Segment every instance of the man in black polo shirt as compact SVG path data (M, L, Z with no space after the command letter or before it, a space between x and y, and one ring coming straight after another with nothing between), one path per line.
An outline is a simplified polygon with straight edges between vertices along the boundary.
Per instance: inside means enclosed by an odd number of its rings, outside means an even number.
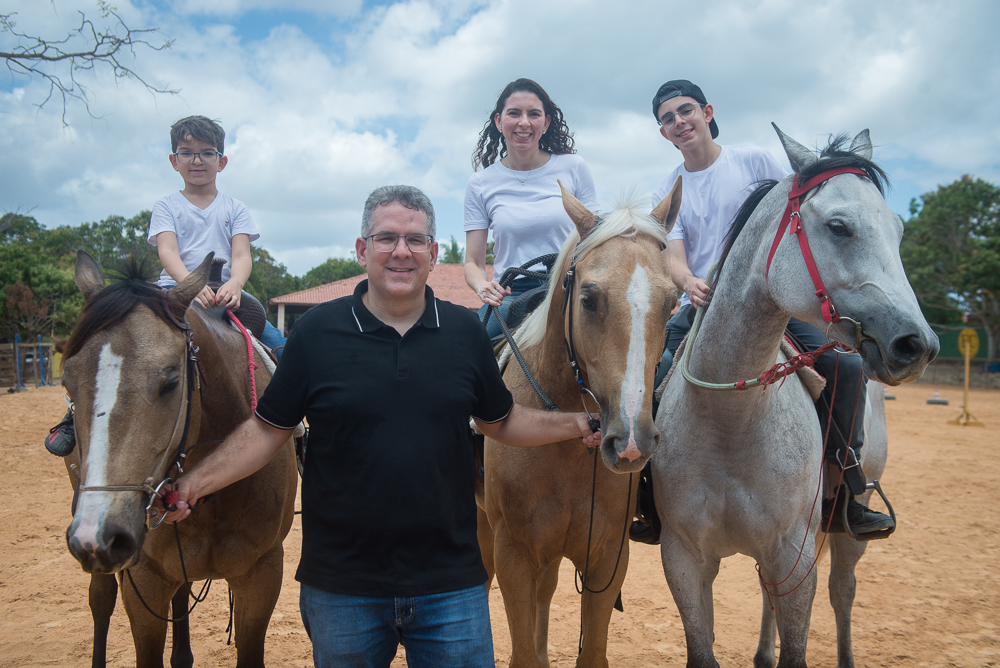
M317 666L389 666L401 641L410 666L494 666L485 571L477 543L470 414L485 434L508 445L529 446L578 438L595 447L601 438L590 431L586 415L538 411L515 405L499 374L486 332L471 311L436 299L425 281L437 258L433 206L422 192L409 186L385 186L374 191L367 200L355 253L369 274L351 296L317 306L296 322L275 375L258 404L256 415L239 427L215 452L178 481L179 502L167 521L181 520L190 513L188 503L253 473L270 460L304 416L311 428L302 484L303 554L295 578L301 582L300 607Z

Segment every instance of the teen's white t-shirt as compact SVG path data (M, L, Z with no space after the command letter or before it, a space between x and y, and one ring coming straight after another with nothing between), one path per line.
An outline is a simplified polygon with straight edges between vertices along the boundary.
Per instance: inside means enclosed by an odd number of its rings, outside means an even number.
M711 166L702 171L689 172L682 162L653 194L652 201L654 208L669 192L679 174L682 178L682 202L675 225L668 236L668 240L683 239L688 267L695 276L707 280L711 269L721 256L731 224L740 207L759 182L766 179L782 180L788 173L768 151L755 146L723 146L721 154ZM691 303L688 296L682 291L680 305Z
M494 242L494 276L498 281L507 267L517 267L538 256L557 252L575 227L563 206L558 180L589 209L596 213L597 201L593 179L584 160L576 154L552 155L546 164L532 171L512 171L498 161L486 169L473 174L467 185L464 210L464 230L491 229Z
M179 191L158 200L153 207L147 242L156 246L156 235L162 232L172 232L176 234L181 260L189 271L198 266L210 251L215 251L215 258L224 258L228 262L223 266L222 281L227 282L231 275L232 251L232 238L234 234L248 234L251 242L260 237L252 217L243 203L219 192L210 206L203 210L191 204ZM163 269L158 282L162 286L174 285L176 281Z

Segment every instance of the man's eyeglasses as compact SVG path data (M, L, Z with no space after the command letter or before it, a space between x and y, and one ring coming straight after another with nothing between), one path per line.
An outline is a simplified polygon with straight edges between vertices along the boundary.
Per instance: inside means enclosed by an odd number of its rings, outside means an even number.
M214 150L208 150L199 152L184 151L176 152L174 154L179 164L189 164L193 163L196 157L199 157L202 163L214 163L219 159L220 153Z
M405 239L405 243L407 247L411 252L416 253L428 252L433 242L433 236L424 234L416 234L400 235L389 233L378 233L363 237L366 241L370 240L374 250L381 252L390 252L394 251L400 238Z
M673 126L677 117L679 117L684 120L689 120L697 109L702 105L689 103L681 106L674 112L666 112L660 119L660 124L664 127L668 128Z

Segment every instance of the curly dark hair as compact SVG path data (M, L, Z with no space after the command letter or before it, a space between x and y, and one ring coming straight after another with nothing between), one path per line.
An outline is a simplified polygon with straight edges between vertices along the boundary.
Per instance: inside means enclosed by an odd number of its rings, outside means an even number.
M539 141L539 148L551 154L568 154L575 153L573 135L569 130L561 110L551 99L542 87L534 81L526 78L519 78L506 86L501 93L494 108L480 134L476 149L473 154L473 167L475 172L480 166L486 168L507 155L506 143L494 120L496 116L502 113L508 98L514 93L523 92L535 94L542 103L545 115L551 118L550 126Z

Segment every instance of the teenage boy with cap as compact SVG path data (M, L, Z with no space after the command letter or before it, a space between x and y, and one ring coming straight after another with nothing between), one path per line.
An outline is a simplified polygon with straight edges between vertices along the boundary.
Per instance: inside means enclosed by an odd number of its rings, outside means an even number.
M659 124L659 133L681 151L684 160L663 182L653 195L652 202L654 208L669 191L678 176L682 176L684 193L677 220L669 236L666 250L672 280L681 291L680 310L667 322L665 349L655 382L657 388L670 368L676 349L690 329L695 309L706 305L709 293L709 273L722 254L731 223L743 202L761 180L782 180L787 173L768 151L754 146L722 146L715 142L719 132L713 108L700 88L688 80L672 80L659 87L652 101L652 111ZM655 509L648 463L640 477L638 515L629 532L634 541L659 544L660 525ZM850 397L840 391L834 411L834 423L846 412L847 423L841 430L856 453L863 443L863 426L859 420L851 433L851 412L858 398L863 406L864 393ZM881 530L893 522L891 518L868 509L851 499L848 511L849 522L856 533ZM788 328L811 349L823 343L825 337L811 326L793 319ZM861 370L859 363L852 383L843 383L858 388ZM814 333L820 338L816 346L811 345ZM838 372L844 377L845 367Z

